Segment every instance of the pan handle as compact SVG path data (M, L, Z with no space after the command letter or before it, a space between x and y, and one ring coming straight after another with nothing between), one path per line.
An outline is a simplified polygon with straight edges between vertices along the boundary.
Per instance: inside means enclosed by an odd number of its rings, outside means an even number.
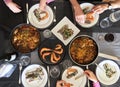
M115 56L110 55L102 53L98 53L98 56L103 57L109 59L115 60L116 61L120 61L120 58L119 58Z

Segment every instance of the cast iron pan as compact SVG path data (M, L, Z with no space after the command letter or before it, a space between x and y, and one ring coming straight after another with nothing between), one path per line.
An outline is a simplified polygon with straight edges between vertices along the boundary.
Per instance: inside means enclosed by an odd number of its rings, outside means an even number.
M40 45L38 49L38 54L41 61L46 64L51 65L57 64L61 62L65 55L65 47L63 43L59 40L57 39L52 39L54 38L50 39L45 39ZM56 58L52 55L55 54L55 56L58 58ZM59 56L60 57L59 60L55 60L58 59ZM58 52L60 53L56 53L55 50ZM44 56L45 55L47 56Z

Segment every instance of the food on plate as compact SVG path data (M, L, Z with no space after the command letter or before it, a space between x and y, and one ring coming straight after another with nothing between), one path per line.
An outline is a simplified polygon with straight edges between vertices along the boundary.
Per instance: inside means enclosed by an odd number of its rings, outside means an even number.
M83 9L83 13L86 14L91 11L90 7L86 7Z
M56 44L55 48L51 49L51 48L44 47L40 49L39 53L43 59L44 60L46 60L46 58L50 58L50 60L52 63L56 63L61 59L61 55L63 52L63 48L61 44Z
M31 70L27 72L26 72L25 76L26 74L26 78L29 83L33 81L40 81L44 79L44 73L42 68L41 67L37 67L39 68L35 68L34 70Z
M36 17L39 22L46 19L47 17L48 19L48 12L46 11L39 11L39 9L35 9L34 12L35 17Z
M22 24L24 25L21 25L15 28L15 29L12 34L11 39L12 44L14 47L16 49L20 52L25 53L30 52L36 48L37 48L38 44L39 46L40 40L40 34L38 30L34 27L30 25Z
M70 83L69 83L65 83L64 86L66 87L70 87L74 85Z
M106 75L109 79L110 78L117 72L111 68L112 66L110 64L106 63L104 64L103 65L103 66L105 70Z
M96 58L97 54L97 49L98 49L96 44L95 41L90 38L86 36L80 36L82 37L78 37L73 40L70 46L69 52L70 50L70 55L73 60L74 61L78 64L84 64L82 65L86 64L89 64L90 63Z
M94 20L94 12L89 12L86 14L86 18L85 23L89 24L93 22Z
M66 40L72 36L74 32L73 30L69 28L67 24L65 25L59 30L57 32L61 34L64 40Z
M74 68L68 68L67 71L67 76L65 76L69 79L77 75L78 74L78 70Z

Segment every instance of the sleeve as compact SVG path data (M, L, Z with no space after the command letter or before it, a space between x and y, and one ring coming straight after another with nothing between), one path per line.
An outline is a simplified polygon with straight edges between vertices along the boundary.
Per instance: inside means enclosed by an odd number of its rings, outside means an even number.
M93 82L93 87L100 87L100 83L98 82Z

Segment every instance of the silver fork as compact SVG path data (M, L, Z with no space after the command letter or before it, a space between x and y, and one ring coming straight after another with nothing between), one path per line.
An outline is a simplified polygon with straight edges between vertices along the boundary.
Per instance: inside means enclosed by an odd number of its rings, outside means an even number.
M23 64L19 63L19 84L21 84L21 77L22 65Z
M53 22L56 22L56 6L54 6L53 10L54 8L54 18Z
M88 84L87 82L88 87L90 87L90 83L88 78ZM86 68L88 71L89 68L87 64Z
M49 72L50 68L51 67L47 66L48 76L48 87L50 87L50 73Z

